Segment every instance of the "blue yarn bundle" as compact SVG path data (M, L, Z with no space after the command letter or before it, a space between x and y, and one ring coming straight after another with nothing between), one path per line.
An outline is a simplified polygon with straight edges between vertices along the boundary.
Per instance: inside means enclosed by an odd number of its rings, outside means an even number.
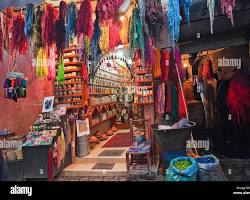
M96 8L96 12L95 10L96 17L94 25L94 30L91 42L91 52L92 60L96 60L97 57L100 52L99 42L101 35L101 29L99 25L99 13L97 9Z
M33 27L35 14L34 16L34 5L32 4L28 4L26 9L25 22L25 26L24 30L25 34L28 38L31 38L33 33Z
M76 28L76 12L77 12L75 3L71 2L68 6L67 8L66 19L66 33L65 37L66 35L65 41L66 47L68 47L70 42L73 38L75 34Z
M184 11L186 20L188 23L189 25L190 23L190 8L192 4L192 0L180 0L180 7L184 7Z
M170 34L170 36L173 42L176 43L178 42L180 33L180 23L182 19L181 15L180 14L180 7L179 0L172 0L170 1L169 2L169 8L167 14L167 21Z

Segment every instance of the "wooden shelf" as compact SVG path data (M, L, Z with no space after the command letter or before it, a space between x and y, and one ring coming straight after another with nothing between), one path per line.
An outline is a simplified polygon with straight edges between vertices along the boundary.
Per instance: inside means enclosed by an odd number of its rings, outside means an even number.
M73 55L68 55L66 56L65 54L64 59L66 59L79 58L77 54ZM69 52L74 51L72 50L70 51L65 53L71 53Z
M69 82L65 83L56 83L56 85L72 85L83 84L83 82Z
M153 94L143 94L145 95L141 94L136 94L136 96L141 96L146 97L153 96Z
M147 70L144 71L135 71L136 76L137 75L141 75L150 74L152 73Z
M70 79L77 78L81 79L83 77L79 76L67 76L63 78L66 79Z
M118 77L122 78L124 77L117 74L110 72L102 69L98 69L100 70L107 73L111 74Z
M81 66L82 64L83 63L78 61L76 62L70 62L64 63L64 66ZM57 65L58 65L58 64L57 63Z
M81 103L82 101L83 100L79 100L75 101L65 101L59 102L55 102L55 105L67 104L76 103Z
M118 115L114 115L106 119L95 124L91 124L90 128L96 127L97 126L113 118L117 116Z
M116 93L108 93L110 94L104 93L92 93L89 95L114 95Z
M56 89L57 92L61 92L74 91L82 91L82 89L74 89L70 88L72 89Z
M54 97L58 99L59 98L75 97L81 97L84 95L82 94L73 94L69 95L59 95Z
M69 49L64 49L64 53L68 53L74 51L76 51L76 47L73 47Z
M138 85L135 87L146 87L146 89L153 89L153 88L152 84L151 86L146 86Z
M121 87L108 86L106 86L99 84L88 84L91 86L98 86L108 88L116 88L116 89Z
M154 102L138 102L133 104L137 105L141 105L154 104Z
M136 83L150 83L154 81L151 80L136 80Z
M72 106L66 107L67 110L74 109L78 109L83 108L85 107L81 105L77 105L76 106Z
M64 73L77 72L81 72L81 69L66 69L65 68Z
M93 77L96 77L107 80L119 83L123 83L124 82L120 81L109 79L105 77L103 77L97 75ZM92 79L93 79L93 78L92 77Z

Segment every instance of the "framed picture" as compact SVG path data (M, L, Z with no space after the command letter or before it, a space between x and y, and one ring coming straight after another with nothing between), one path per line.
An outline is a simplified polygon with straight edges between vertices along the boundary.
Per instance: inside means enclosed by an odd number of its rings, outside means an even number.
M77 137L81 137L83 136L90 135L89 119L88 118L84 120L76 120L77 130Z
M54 104L54 98L56 97L53 96L49 96L51 97L45 97L44 99L42 111L44 113L52 112Z

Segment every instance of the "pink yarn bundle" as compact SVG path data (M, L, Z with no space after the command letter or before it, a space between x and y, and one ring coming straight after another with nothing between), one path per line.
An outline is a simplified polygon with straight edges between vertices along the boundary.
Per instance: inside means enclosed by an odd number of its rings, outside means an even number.
M234 25L233 14L233 10L236 4L236 1L234 0L221 0L221 6L223 14L225 14L225 12L228 16L229 19L230 17L232 24L233 25Z

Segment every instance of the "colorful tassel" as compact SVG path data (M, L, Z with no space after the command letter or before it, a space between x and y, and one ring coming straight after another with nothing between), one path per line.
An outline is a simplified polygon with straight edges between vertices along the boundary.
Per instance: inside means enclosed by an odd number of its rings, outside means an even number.
M60 58L60 61L58 65L57 80L58 83L64 83L65 80L64 75L64 59L62 58Z
M76 7L75 3L71 2L68 6L67 10L66 19L66 33L65 42L66 40L65 45L67 47L69 47L70 41L71 43L76 32Z
M38 51L41 47L42 49L42 29L41 25L42 19L42 11L40 6L38 6L37 9L35 16L33 30L33 40L34 56L36 57L38 53Z
M28 4L26 9L25 24L25 35L29 38L31 38L33 33L34 17L35 19L34 12L34 5L32 4Z
M101 29L99 25L99 13L97 9L96 8L95 15L96 13L96 17L94 25L94 30L91 42L91 52L92 60L96 60L99 52L100 52L100 50L99 43L100 39L102 32L101 34Z

